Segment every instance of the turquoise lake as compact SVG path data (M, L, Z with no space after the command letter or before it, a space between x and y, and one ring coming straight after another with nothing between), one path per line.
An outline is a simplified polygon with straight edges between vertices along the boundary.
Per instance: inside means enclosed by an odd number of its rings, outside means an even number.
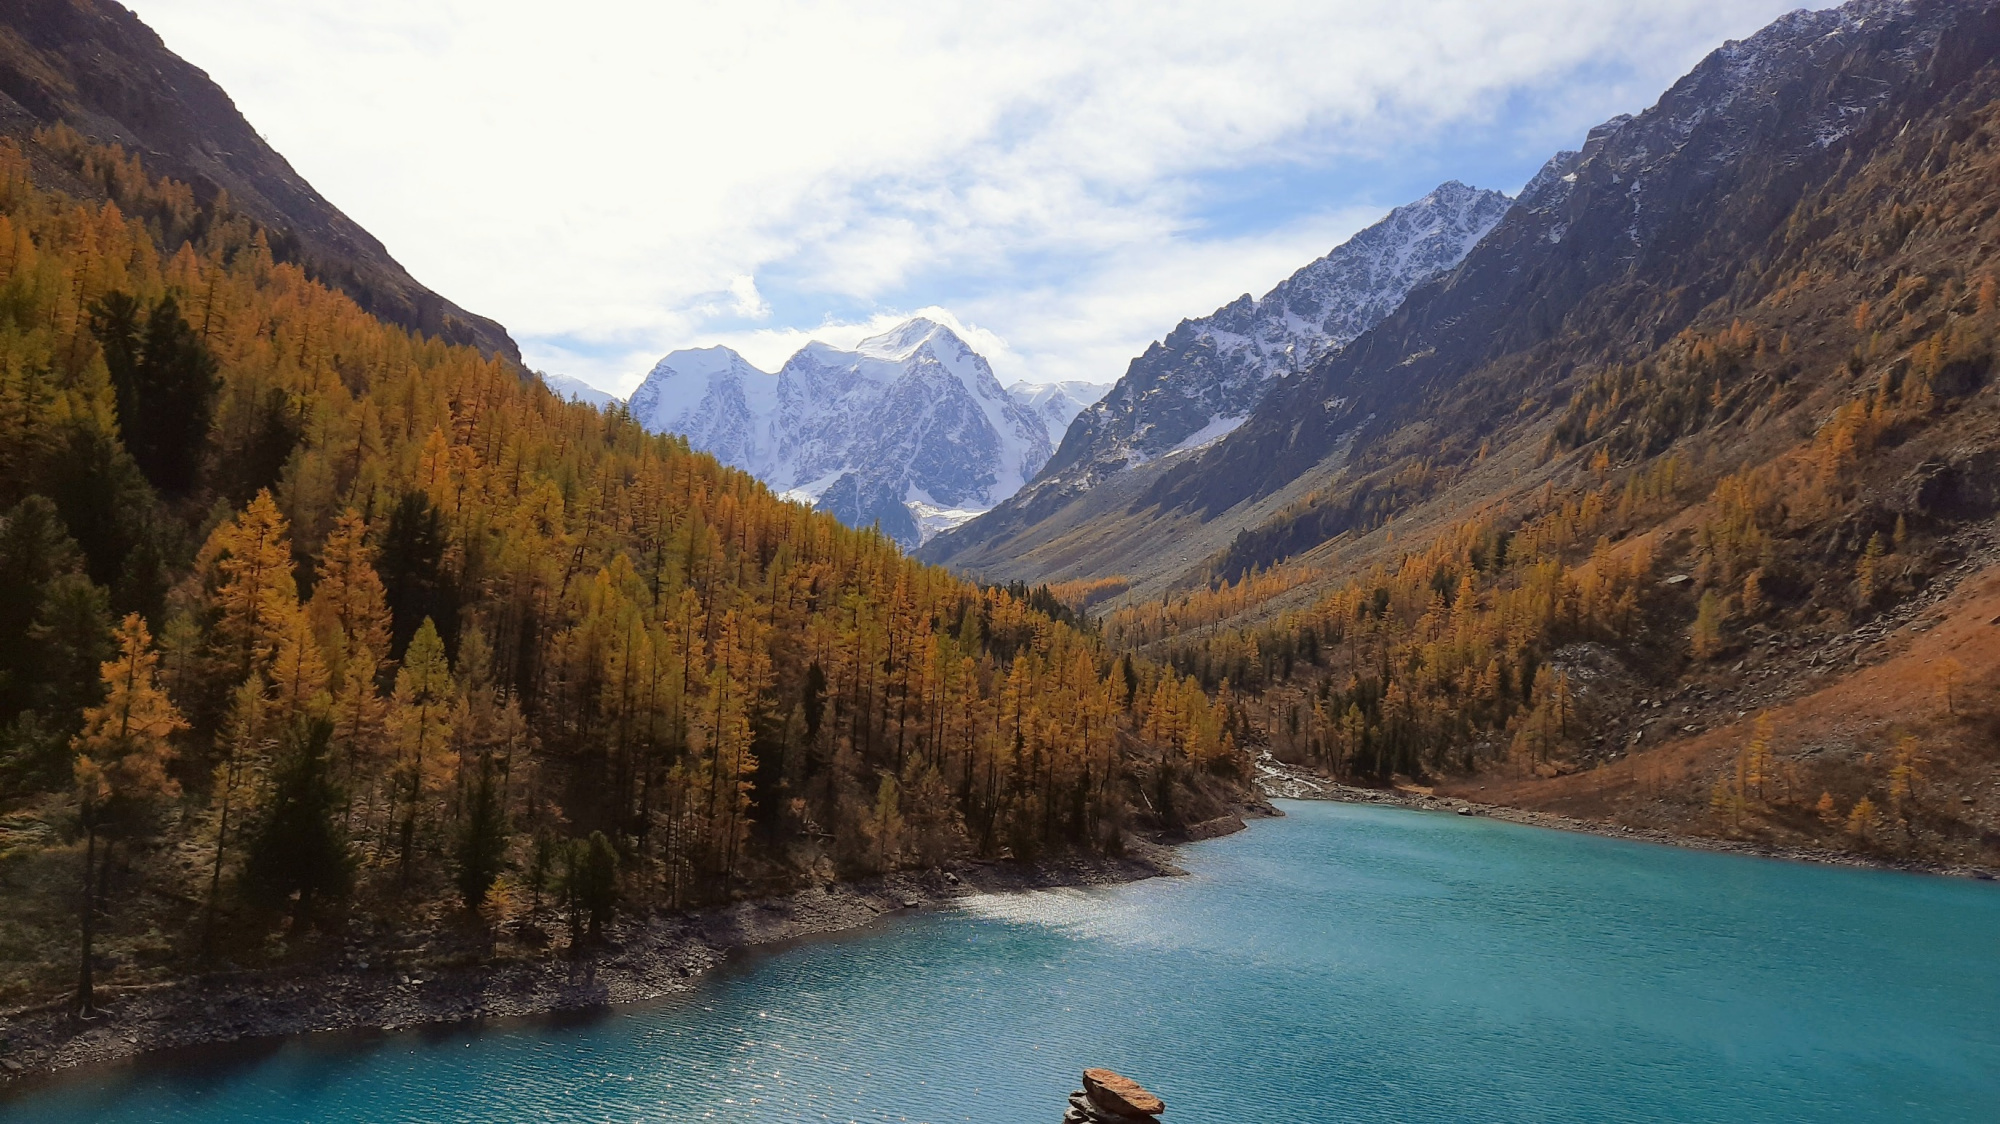
M1287 801L1288 817L1183 852L1192 876L1104 889L978 898L956 909L894 917L865 931L744 957L682 999L593 1015L371 1037L325 1035L178 1064L105 1068L0 1103L0 1120L41 1122L877 1121L1055 1124L1081 1067L1104 1064L1137 1077L1167 1099L1166 1123L1441 1121L1993 1121L2000 1118L2000 887L1984 883L1772 862L1393 809Z

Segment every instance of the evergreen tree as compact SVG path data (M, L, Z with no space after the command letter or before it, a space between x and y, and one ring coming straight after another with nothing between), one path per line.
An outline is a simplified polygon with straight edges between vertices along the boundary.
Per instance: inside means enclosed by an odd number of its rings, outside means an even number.
M0 600L0 762L10 783L36 788L63 783L66 737L79 726L83 709L98 699L100 664L112 656L111 624L106 593L81 572L82 556L66 532L52 502L32 494L0 518L0 588L8 591Z
M283 469L304 434L304 406L284 387L269 387L238 410L244 420L236 425L221 449L219 484L233 505L244 504L260 490L277 488Z
M22 710L35 706L48 680L42 645L33 634L38 624L51 624L43 618L49 612L48 593L59 578L78 573L82 559L74 541L69 537L53 504L41 495L30 495L0 518L0 589L7 591L0 599L0 720L10 720Z
M496 779L491 757L481 759L478 775L460 823L454 857L456 866L455 883L467 910L475 913L483 907L492 886L504 869L508 835L507 816Z
M441 513L422 491L406 491L390 516L377 563L393 622L390 656L400 659L423 621L431 620L448 652L455 647L457 616L456 594L445 561L449 538Z
M38 614L28 634L28 641L39 653L30 702L35 712L56 729L73 730L79 726L83 711L101 696L98 667L115 654L108 594L80 573L60 574L43 589ZM51 772L59 773L59 759L24 761L33 780L52 780Z
M312 718L295 726L275 772L269 807L253 835L244 870L244 880L253 897L271 908L290 902L295 930L312 923L318 906L343 900L352 887L353 860L340 818L343 801L333 776L329 749L332 727L324 718Z
M602 831L593 831L587 839L571 839L563 850L560 892L570 921L572 947L578 946L583 938L600 939L616 907L619 859L616 849Z
M91 311L91 332L97 337L115 389L120 428L125 446L144 475L163 495L184 496L192 492L197 481L219 386L218 364L180 314L175 298L169 293L142 316L140 303L128 293L113 292L100 299Z
M109 587L119 581L140 531L146 526L156 500L133 461L113 435L108 417L82 416L68 419L55 438L57 445L38 474L35 489L53 501L63 523L85 555L85 571L95 583Z

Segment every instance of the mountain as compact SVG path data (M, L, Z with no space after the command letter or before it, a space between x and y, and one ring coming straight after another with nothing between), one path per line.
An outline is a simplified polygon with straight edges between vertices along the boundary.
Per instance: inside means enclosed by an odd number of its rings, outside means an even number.
M1858 0L1830 10L1795 12L1710 54L1643 112L1609 120L1552 160L1457 267L1415 288L1393 315L1274 387L1236 429L1208 447L1110 477L1087 494L1092 519L1060 535L1004 541L981 560L987 574L1073 578L1079 590L1124 590L1098 617L1107 646L1159 659L1243 703L1247 743L1361 783L1422 779L1451 795L1762 847L1838 850L1896 862L1993 866L2000 861L2000 793L1990 785L2000 689L2000 255L2000 4L1990 0Z
M1039 384L1022 381L1008 386L1008 393L1020 407L1043 421L1052 449L1058 445L1076 417L1104 396L1108 388L1101 384L1079 381L1067 381Z
M1581 151L1554 156L1502 222L1452 274L1414 292L1396 314L1277 393L1229 440L1162 477L1148 497L1165 508L1215 516L1272 495L1340 457L1345 472L1383 463L1421 443L1445 442L1435 461L1469 462L1527 392L1546 409L1570 394L1578 369L1659 349L1719 301L1741 304L1744 293L1770 286L1797 231L1784 226L1883 138L1878 121L1908 119L1929 86L1959 76L1945 67L1975 65L1940 30L1987 8L1895 0L1862 0L1837 9L1795 12L1748 39L1716 50L1643 114L1613 119L1591 131ZM1337 534L1345 524L1323 514L1280 521L1299 529L1285 538L1274 524L1238 550L1236 566L1251 565Z
M1022 401L1000 386L986 360L944 325L919 317L861 342L851 351L814 341L791 356L775 376L758 370L726 346L677 351L660 360L628 400L634 416L652 432L682 434L692 446L753 474L790 498L814 504L854 527L875 526L908 547L1010 496L1047 461L1050 451L1046 410L1071 392Z
M536 959L564 940L578 959L692 907L961 862L1127 853L1126 832L1213 833L1245 792L1250 766L1200 687L1148 661L1114 658L1049 596L982 587L913 561L882 536L782 500L749 475L637 426L630 412L567 401L509 359L393 323L274 251L277 230L223 198L145 169L130 152L63 127L0 145L0 776L7 954L0 957L0 1001L9 1011L6 1077L18 1075L20 1012L40 1009L49 1066L103 997L210 975L215 964L315 985L316 942L420 972L450 966L478 989L483 968ZM913 322L850 351L808 347L774 379L719 351L674 357L651 390L657 410L690 395L721 435L756 400L774 426L735 433L737 450L824 475L843 463L896 465L881 488L928 486L953 501L1017 482L1048 454L1046 437L962 342L933 323ZM16 60L28 34L137 119L183 120L195 150L227 153L239 118L181 117L188 70L169 58L134 72L105 46L106 25L133 43L157 43L128 14L82 3L24 30L19 5L0 10ZM507 870L534 878L568 870L568 909L513 893ZM463 917L503 905L519 919L467 941ZM169 1007L160 1019L185 1041L209 1034ZM202 1010L213 997L193 985L169 1002ZM983 443L980 464L926 462Z
M416 282L376 239L313 189L244 119L228 95L203 72L173 53L132 12L110 0L11 0L0 14L0 132L21 140L42 180L82 198L112 198L130 178L83 166L76 146L35 144L36 131L64 124L89 140L119 146L142 160L147 173L169 176L190 187L195 201L207 209L226 193L228 209L263 226L275 259L300 265L313 277L345 293L365 310L393 324L519 361L518 347L499 324L469 312Z
M1511 203L1506 195L1451 181L1383 218L1254 300L1248 293L1204 318L1185 320L1133 362L1122 380L1065 437L1037 484L1046 487L1086 487L1121 468L1216 440L1243 422L1275 380L1310 366L1322 356L1343 346L1395 310L1413 287L1456 266L1501 218Z
M1030 485L998 509L930 543L924 557L997 576L1067 576L1068 560L1044 567L1021 560L1049 539L1096 521L1097 509L1082 497L1124 470L1212 444L1242 423L1277 382L1341 348L1395 310L1414 287L1453 268L1497 224L1510 205L1507 195L1451 181L1390 214L1286 279L1259 299L1246 294L1206 317L1184 321L1132 362L1123 378L1069 427L1052 458Z
M620 400L614 395L572 376L542 373L540 377L549 389L565 399L602 408L616 403Z

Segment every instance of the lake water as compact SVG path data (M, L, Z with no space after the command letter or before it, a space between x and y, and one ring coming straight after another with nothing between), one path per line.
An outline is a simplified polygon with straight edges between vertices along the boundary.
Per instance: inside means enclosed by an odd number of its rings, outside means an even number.
M2000 1121L2000 889L1991 884L1761 861L1397 809L1287 802L1288 817L1184 852L1193 876L1101 890L981 898L960 909L894 918L866 931L744 958L684 999L577 1019L369 1037L326 1035L193 1064L105 1069L0 1105L0 1120L41 1122L878 1121L1055 1124L1081 1067L1104 1064L1139 1078L1168 1100L1167 1124L1408 1121Z

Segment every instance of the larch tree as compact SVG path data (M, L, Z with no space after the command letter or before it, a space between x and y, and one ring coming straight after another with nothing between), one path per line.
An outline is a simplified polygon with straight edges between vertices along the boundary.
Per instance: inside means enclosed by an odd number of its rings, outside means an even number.
M329 674L318 640L303 611L288 612L271 665L271 717L282 737L304 722L325 716L331 702L327 691Z
M1772 726L1768 712L1761 712L1753 725L1752 738L1744 750L1743 787L1746 797L1753 795L1760 801L1766 799L1765 786L1773 775Z
M328 665L333 752L342 761L344 824L350 824L356 799L367 799L375 774L365 767L374 764L387 748L389 705L377 686L390 645L390 619L385 589L374 567L375 551L366 538L367 522L350 507L338 517L322 548L315 587L307 610Z
M1714 658L1723 647L1723 626L1727 618L1727 605L1725 599L1712 590L1703 592L1698 604L1696 618L1691 630L1691 648L1696 659L1705 661Z
M175 754L172 738L188 726L156 681L157 656L142 616L128 613L115 634L119 655L101 666L105 700L85 712L83 728L71 742L76 753L74 772L80 819L86 834L81 927L81 956L75 1006L83 1015L94 1011L93 964L93 927L99 893L94 872L99 837L137 831L152 802L177 795L180 787L167 771Z
M261 491L235 519L218 526L201 552L215 572L214 604L218 613L217 632L224 660L231 674L238 679L269 664L298 610L297 586L293 573L287 522L267 489Z
M450 761L452 721L457 705L457 687L436 626L427 617L415 632L397 676L392 705L392 726L396 743L395 779L403 808L397 843L399 882L407 888L411 874L416 832L426 795L447 782L444 772Z
M358 512L349 507L338 517L321 550L313 593L307 609L328 664L332 690L343 693L350 678L364 679L372 687L390 647L390 623L385 589L375 567L376 551L367 541L367 523Z

